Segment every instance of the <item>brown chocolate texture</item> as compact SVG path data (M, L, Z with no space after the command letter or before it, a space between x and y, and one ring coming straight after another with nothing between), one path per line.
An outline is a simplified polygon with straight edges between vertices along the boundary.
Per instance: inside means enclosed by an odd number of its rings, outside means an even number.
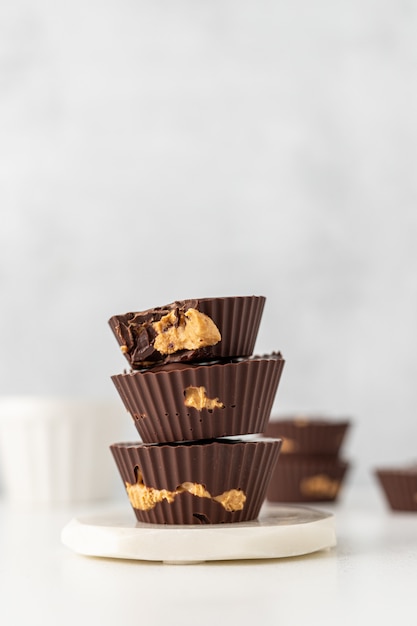
M109 323L120 345L122 352L128 360L132 368L137 369L148 367L159 362L189 361L198 358L203 358L206 353L205 348L215 345L221 338L220 334L214 323L201 313L207 325L192 323L198 316L198 301L189 300L187 301L178 301L164 307L158 307L137 313L128 313L111 317ZM194 342L188 336L192 333L187 331L188 326L194 330L197 325L197 331L192 334L202 333L199 341L198 337ZM208 341L204 341L207 326L209 337Z
M147 443L203 439L263 432L267 424L284 365L284 360L280 352L264 356L225 360L208 364L176 363L112 376L113 382L143 442Z
M211 298L180 300L167 305L138 312L131 312L109 318L109 324L119 344L121 350L132 369L139 370L175 362L196 362L209 361L221 358L248 356L252 354L266 298L262 296L241 296L237 297Z
M255 519L264 500L268 481L279 455L281 440L255 437L248 441L220 439L195 442L158 444L128 443L112 444L111 450L138 521L163 524L227 523Z

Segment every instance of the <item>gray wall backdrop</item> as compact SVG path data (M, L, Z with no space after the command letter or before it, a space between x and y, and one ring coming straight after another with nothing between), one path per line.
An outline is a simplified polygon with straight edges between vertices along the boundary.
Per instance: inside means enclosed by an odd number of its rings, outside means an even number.
M407 462L417 459L417 367L416 344L417 304L417 180L417 5L409 0L292 1L99 0L5 0L0 7L0 394L65 394L115 397L110 375L126 367L106 321L111 315L187 297L258 294L268 297L256 351L281 350L287 361L273 413L308 411L351 417L354 423L344 454L353 462L351 481L369 482L374 465Z

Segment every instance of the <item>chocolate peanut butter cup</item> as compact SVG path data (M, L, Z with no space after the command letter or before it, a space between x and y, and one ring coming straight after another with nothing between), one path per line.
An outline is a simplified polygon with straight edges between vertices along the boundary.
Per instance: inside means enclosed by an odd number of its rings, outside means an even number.
M113 382L127 410L130 414L143 442L148 443L174 442L261 433L265 430L280 380L285 360L279 352L273 354L204 364L190 364L178 363L112 376Z
M254 438L246 441L235 439L221 439L198 442L154 444L132 443L119 443L110 446L130 502L138 521L159 524L215 524L247 521L256 519L264 500L271 473L278 459L281 443L280 439Z
M383 491L387 503L393 511L417 512L417 465L413 465L408 467L389 467L376 469L375 474L379 484Z
M333 455L338 454L347 432L350 426L350 421L345 419L327 419L318 417L298 415L294 416L283 417L279 419L272 417L265 431L265 436L280 437L283 439L281 454L326 454Z
M262 296L238 296L229 297L193 299L177 301L167 305L139 312L131 312L121 315L114 315L109 320L110 326L118 342L122 352L133 369L140 369L171 362L206 361L230 357L250 356L253 352L266 298Z
M338 498L349 464L336 456L330 455L316 455L281 454L279 463L275 466L267 491L267 500L271 502L326 502L334 501Z

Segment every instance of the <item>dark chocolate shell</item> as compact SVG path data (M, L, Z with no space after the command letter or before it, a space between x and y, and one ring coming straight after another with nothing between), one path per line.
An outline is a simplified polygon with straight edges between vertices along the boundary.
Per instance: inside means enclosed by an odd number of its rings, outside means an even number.
M137 519L141 522L160 524L212 524L242 522L256 519L264 500L269 480L279 455L281 440L262 438L256 438L249 440L223 439L175 444L154 444L126 443L112 444L111 449ZM137 494L141 495L139 501L135 500Z
M417 466L407 468L379 468L374 471L380 486L384 493L387 502L393 511L412 511L417 512Z
M207 298L177 301L167 305L139 312L132 312L121 315L115 315L110 318L109 323L125 357L133 369L140 369L171 362L198 361L207 361L221 358L250 356L253 352L266 298L262 296L238 296L231 297ZM157 332L154 325L167 315L173 314L176 321L173 325L179 324L189 309L193 309L209 317L220 333L219 338L215 344L199 347L175 349L175 342L170 348L173 352L164 354L155 347Z
M294 454L288 455L282 454L273 472L267 491L267 500L273 502L330 502L338 499L342 484L349 466L347 462L335 456L327 455L300 455Z
M259 357L253 357L209 364L173 364L161 367L112 376L113 382L127 410L132 417L142 441L146 443L192 440L261 433L265 430L277 390L285 361L279 352Z
M276 418L272 417L265 431L265 436L276 437L280 437L283 439L282 454L326 454L333 455L338 454L350 425L350 421L345 419L329 419L317 417L309 417L300 415L290 417Z

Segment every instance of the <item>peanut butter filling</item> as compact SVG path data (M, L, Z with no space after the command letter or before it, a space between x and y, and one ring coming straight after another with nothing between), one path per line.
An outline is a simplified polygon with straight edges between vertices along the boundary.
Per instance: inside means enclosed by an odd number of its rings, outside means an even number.
M178 316L174 310L164 316L158 321L151 324L157 335L154 341L154 347L162 354L172 354L182 349L191 350L216 345L221 339L221 335L217 327L211 318L195 309L190 308L184 313L180 312Z
M312 476L301 481L300 488L301 493L305 495L320 497L335 497L339 491L340 482L331 478L324 474L321 474Z
M210 499L221 504L227 511L232 512L242 510L246 500L246 495L241 489L231 489L217 496L213 496L205 489L204 485L197 483L185 482L178 486L175 491L171 491L164 489L157 489L145 486L141 472L139 470L136 484L125 483L128 496L131 504L133 508L145 511L153 508L160 502L166 500L171 504L180 493L187 492L197 497Z
M185 406L194 408L200 411L204 409L212 410L216 408L224 408L224 404L217 398L208 398L205 387L203 386L197 387L191 386L186 388L184 392L185 397L184 402Z
M284 437L283 440L281 450L282 453L290 453L294 452L297 446L296 447L296 442L292 439Z

